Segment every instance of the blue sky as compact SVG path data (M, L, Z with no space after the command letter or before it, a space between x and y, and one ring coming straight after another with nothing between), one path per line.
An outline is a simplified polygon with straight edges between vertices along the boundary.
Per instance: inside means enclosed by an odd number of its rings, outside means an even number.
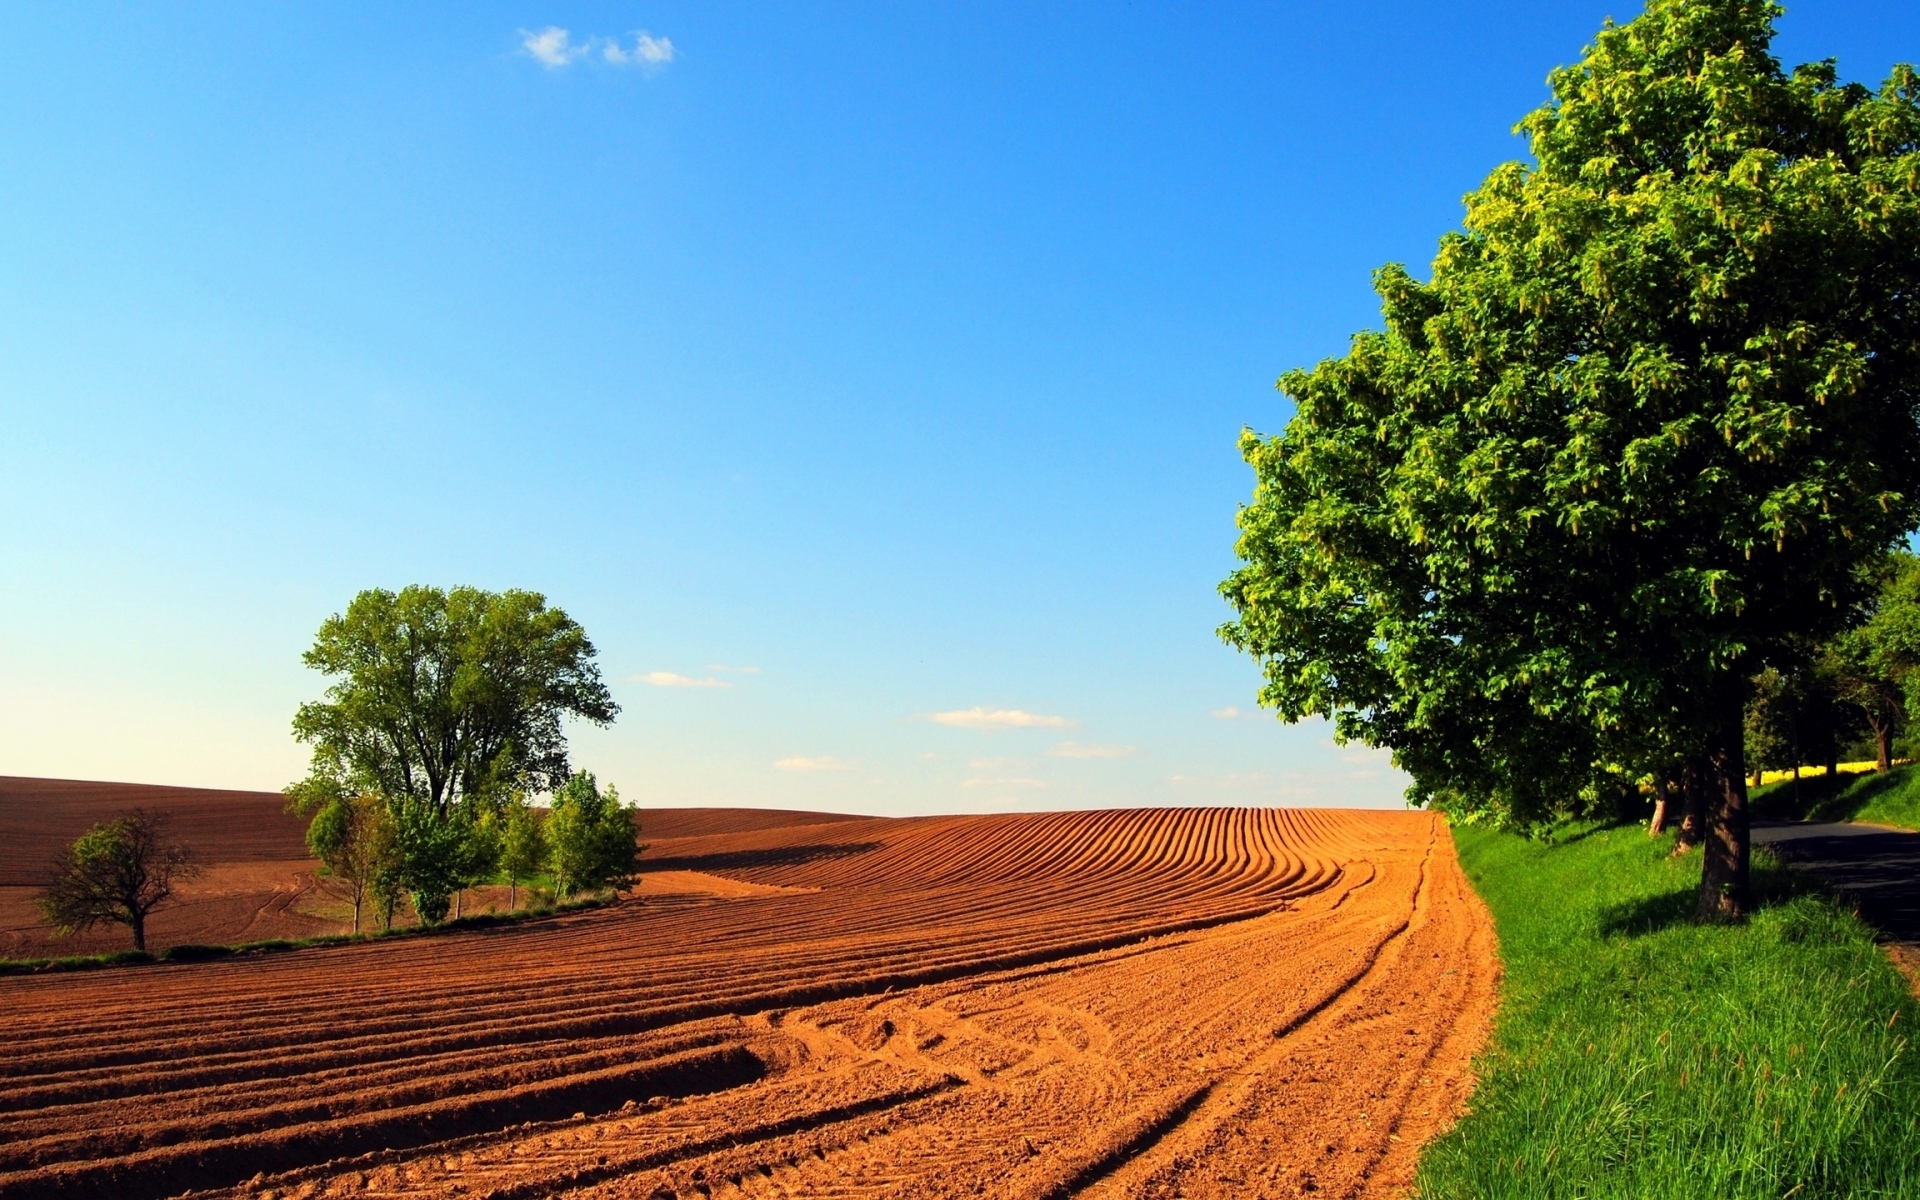
M1216 641L1237 505L1251 489L1234 437L1285 423L1276 375L1335 353L1377 314L1368 274L1388 260L1422 267L1484 173L1524 149L1508 131L1616 6L1541 3L1035 6L577 4L52 6L12 10L0 87L0 772L272 789L303 771L287 721L324 684L298 663L318 624L362 587L425 582L537 589L584 623L625 713L611 731L581 730L575 759L642 803L794 805L889 813L1164 803L1398 804L1402 781L1376 753L1332 746L1324 727L1221 714L1252 709L1257 670ZM1791 6L1775 49L1788 62L1836 55L1844 76L1878 82L1892 61L1920 59L1920 5L1808 2Z

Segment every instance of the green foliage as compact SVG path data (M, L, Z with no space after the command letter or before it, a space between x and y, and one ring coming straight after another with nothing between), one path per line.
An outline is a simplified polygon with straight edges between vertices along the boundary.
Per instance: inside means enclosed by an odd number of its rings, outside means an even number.
M516 907L520 881L541 869L550 857L543 817L527 803L523 795L515 793L502 811L499 869L507 875L510 889L509 909Z
M1826 652L1842 698L1857 707L1876 737L1878 755L1883 761L1890 756L1892 739L1920 712L1920 558L1907 551L1895 551L1862 573L1875 584L1872 598L1863 608L1863 621L1834 639Z
M1554 846L1492 831L1455 828L1462 863L1494 915L1504 964L1503 1002L1467 1117L1424 1152L1417 1187L1426 1200L1636 1200L1689 1197L1711 1200L1920 1195L1920 1063L1908 1041L1920 1008L1859 921L1819 894L1797 891L1785 873L1763 868L1758 885L1771 899L1745 926L1691 924L1690 864L1667 857L1672 843L1632 828L1595 831Z
M1465 817L1524 823L1592 808L1621 772L1634 777L1716 744L1736 758L1745 680L1843 625L1863 590L1854 567L1897 541L1920 515L1920 79L1902 66L1879 92L1837 81L1830 62L1784 71L1767 51L1777 8L1748 0L1655 0L1636 21L1603 30L1580 62L1552 74L1553 101L1522 121L1536 162L1499 167L1468 200L1464 231L1443 237L1428 283L1390 265L1376 275L1386 328L1356 335L1348 355L1280 379L1297 412L1279 437L1242 436L1258 489L1239 517L1241 566L1221 587L1238 614L1221 635L1263 662L1262 701L1285 719L1329 717L1339 736L1389 748L1415 781L1409 797Z
M365 881L390 928L398 898L407 892L423 922L444 921L455 896L495 872L502 832L493 816L511 792L560 786L570 774L562 718L572 716L606 726L618 712L593 661L595 650L580 626L534 592L412 586L395 593L377 589L360 592L343 614L328 618L303 661L333 678L324 701L301 705L293 723L296 737L314 747L310 776L287 791L295 805L319 810L315 821L339 822L320 801L351 794L383 796L391 826L391 856L377 861Z
M625 886L636 870L639 851L631 812L620 804L616 790L610 787L602 794L592 774L578 773L554 793L545 831L558 895L563 896Z
M312 777L383 795L425 803L442 816L464 796L497 796L512 788L543 790L564 783L569 771L562 717L573 716L606 726L618 712L593 661L595 650L579 625L534 592L410 586L397 593L372 588L357 595L344 614L328 618L303 661L333 678L324 701L302 705L294 720L295 736L313 747Z
M94 825L73 844L35 901L42 917L64 936L106 922L128 926L135 951L145 953L145 923L150 912L171 897L175 884L198 873L190 850L168 837L169 815L139 808Z
M478 820L471 805L462 805L443 815L429 804L408 796L389 801L400 865L398 882L408 890L415 910L423 922L433 924L446 920L454 894L477 881L478 849L485 839L477 830Z
M309 850L346 889L352 908L352 932L359 933L363 904L381 879L388 877L397 880L405 871L397 829L385 801L375 795L351 794L323 782L317 786L311 781L306 785L288 789L290 810L314 812L306 837Z
M1745 756L1748 767L1774 769L1799 763L1798 747L1793 736L1794 712L1789 680L1777 668L1769 667L1754 678L1746 710L1745 729Z

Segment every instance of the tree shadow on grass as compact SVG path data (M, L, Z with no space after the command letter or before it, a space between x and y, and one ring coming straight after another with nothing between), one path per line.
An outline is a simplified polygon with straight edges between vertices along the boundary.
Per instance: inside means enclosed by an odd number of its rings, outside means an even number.
M1887 793L1899 790L1911 782L1907 770L1897 769L1887 773L1858 777L1854 786L1815 805L1809 814L1810 819L1826 821L1849 821L1873 800Z
M1849 821L1873 799L1908 786L1913 779L1908 767L1897 767L1887 773L1848 774L1832 776L1809 774L1797 782L1788 779L1750 792L1750 809L1754 819L1782 821Z
M1599 915L1599 932L1604 937L1626 937L1643 936L1691 921L1696 910L1698 891L1694 886L1603 907Z
M1699 893L1698 884L1690 884L1673 890L1601 907L1598 928L1602 937L1638 937L1694 922ZM1751 870L1751 885L1756 911L1820 889L1791 872L1770 855L1760 851L1754 855Z

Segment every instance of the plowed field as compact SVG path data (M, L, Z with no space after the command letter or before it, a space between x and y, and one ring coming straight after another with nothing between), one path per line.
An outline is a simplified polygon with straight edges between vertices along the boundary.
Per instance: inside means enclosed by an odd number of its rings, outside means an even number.
M160 1196L196 1189L245 1196L753 1197L1391 1196L1406 1184L1418 1145L1456 1116L1492 1009L1496 972L1488 917L1465 885L1444 826L1425 814L1257 810L1149 810L822 823L652 840L650 885L620 905L526 926L205 963L0 978L0 1195Z
M0 958L19 959L91 954L129 949L128 931L114 924L56 938L32 905L49 868L70 843L93 824L138 806L170 814L172 836L192 848L204 871L180 886L175 899L154 913L148 928L149 947L155 950L186 943L229 944L344 931L351 910L336 888L317 878L304 840L305 820L285 813L283 796L274 793L0 776ZM740 832L851 819L831 814L769 809L667 808L639 813L644 838L672 838L726 831ZM649 880L642 893L728 890L726 881L681 876ZM507 888L490 886L467 894L467 913L507 907Z

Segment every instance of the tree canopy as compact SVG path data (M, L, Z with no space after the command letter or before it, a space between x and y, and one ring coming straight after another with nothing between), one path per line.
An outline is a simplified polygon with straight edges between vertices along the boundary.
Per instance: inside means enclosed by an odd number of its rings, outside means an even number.
M75 841L53 870L36 903L42 915L63 934L90 929L101 922L119 923L129 928L135 950L146 951L146 920L152 911L171 897L175 884L199 872L190 849L170 838L168 814L138 808L93 826Z
M410 586L397 593L372 588L357 595L344 613L328 618L302 661L334 679L323 701L302 704L294 720L295 736L313 747L312 775L392 798L407 797L443 814L463 796L503 794L513 788L543 792L563 783L570 774L562 718L571 716L605 726L619 713L593 660L595 652L582 627L535 592Z
M1535 161L1502 165L1467 199L1464 229L1443 237L1427 283L1392 264L1375 275L1386 328L1355 335L1349 353L1279 380L1297 411L1279 437L1242 436L1257 492L1239 516L1241 565L1221 587L1237 614L1221 635L1263 662L1262 701L1286 719L1330 717L1339 736L1389 748L1414 781L1409 798L1469 818L1525 823L1592 804L1618 782L1692 754L1712 757L1718 789L1703 885L1703 913L1736 914L1747 906L1741 720L1750 680L1797 644L1841 629L1863 595L1857 565L1890 547L1920 519L1920 81L1904 66L1877 92L1839 81L1831 61L1785 71L1768 51L1778 7L1749 0L1655 0L1637 20L1603 29L1578 63L1551 73L1552 100L1522 121Z

